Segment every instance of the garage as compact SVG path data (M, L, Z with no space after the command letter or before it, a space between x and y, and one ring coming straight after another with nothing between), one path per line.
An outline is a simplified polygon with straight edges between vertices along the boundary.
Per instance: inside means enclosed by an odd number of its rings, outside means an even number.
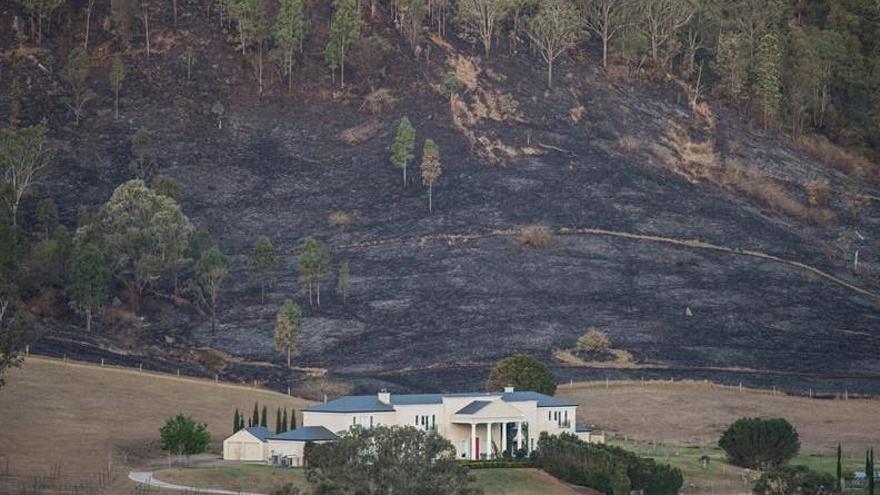
M223 445L223 460L254 462L266 462L266 452L267 438L273 434L265 427L250 427L241 430L224 440Z

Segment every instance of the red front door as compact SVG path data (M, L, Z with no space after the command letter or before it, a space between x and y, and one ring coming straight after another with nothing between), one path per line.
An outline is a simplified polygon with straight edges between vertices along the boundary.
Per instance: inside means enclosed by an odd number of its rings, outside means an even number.
M478 460L481 458L480 455L481 450L480 449L480 441L479 437L475 437L475 452L472 457L474 460Z

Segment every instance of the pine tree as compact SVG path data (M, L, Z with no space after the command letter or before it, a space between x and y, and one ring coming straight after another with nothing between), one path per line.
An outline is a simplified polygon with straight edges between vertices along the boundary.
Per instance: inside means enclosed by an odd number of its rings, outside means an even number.
M276 411L275 432L279 433L283 432L282 426L282 422L281 409L276 407Z
M259 408L257 403L255 401L253 413L251 420L251 426L258 426L260 423L259 412Z
M296 423L296 409L292 407L291 411L290 424L290 430L294 430L297 428Z
M875 495L875 477L874 456L874 452L872 447L869 452L868 462L866 471L868 486L867 495Z
M282 432L284 432L288 431L288 415L286 406L283 410L282 420L281 424L282 428Z
M429 212L433 212L432 199L432 194L433 186L442 174L442 168L440 160L440 155L439 148L432 139L427 139L424 144L423 149L423 153L421 165L421 171L422 181L424 185L428 186L429 192Z
M233 434L239 431L240 430L239 425L240 419L240 415L238 410L237 408L235 409L234 420L233 430L232 432Z
M268 424L267 419L267 406L263 405L262 412L260 420L260 426L266 428Z
M416 132L410 121L407 117L403 117L399 124L395 138L391 148L391 162L395 165L403 170L403 183L405 187L407 183L406 174L408 163L415 157L414 152L416 137Z

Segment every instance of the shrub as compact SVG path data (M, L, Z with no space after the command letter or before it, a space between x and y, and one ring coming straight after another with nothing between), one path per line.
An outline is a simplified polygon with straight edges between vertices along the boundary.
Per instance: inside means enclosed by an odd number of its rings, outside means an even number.
M549 247L551 243L551 235L549 230L547 227L539 225L525 226L520 230L517 237L519 242L522 246L534 249L543 249Z
M445 73L442 84L441 89L442 94L450 98L457 93L463 88L463 84L454 71L449 71Z
M329 214L328 215L327 219L330 224L339 227L343 229L349 226L354 222L352 216L345 212L341 211L334 211Z
M837 493L835 477L830 474L813 471L805 466L786 466L764 473L755 484L754 493L758 495L793 495L798 494L821 495Z
M611 348L611 341L606 332L593 328L592 328L578 339L577 344L578 349L584 350L596 355L601 355L607 353Z
M542 433L538 442L538 448L533 458L536 465L548 473L567 482L592 488L604 493L628 493L632 490L641 490L652 495L676 495L684 482L680 471L667 465L660 465L650 459L640 458L633 454L617 447L597 444L589 444L570 434L552 436Z
M808 203L812 207L823 207L827 205L829 189L828 183L824 181L812 181L807 186Z
M498 102L498 106L501 111L504 115L510 116L514 115L518 112L519 108L519 104L517 100L509 93L499 96Z
M800 446L798 433L788 421L782 418L741 418L732 424L722 435L719 441L719 445L726 453L731 464L747 468L766 470L782 466L798 453Z

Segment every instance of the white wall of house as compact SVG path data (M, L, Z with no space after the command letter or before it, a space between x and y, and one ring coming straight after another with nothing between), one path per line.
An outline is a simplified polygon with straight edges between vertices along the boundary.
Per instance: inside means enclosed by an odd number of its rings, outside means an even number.
M397 424L395 412L391 411L387 412L363 412L341 413L303 411L302 416L302 426L323 426L332 432L336 433L348 430L352 425L357 424L365 427L385 425L386 426L393 426Z
M304 457L304 449L307 442L286 440L269 439L267 442L267 461L271 461L274 456L290 458L292 466L302 466ZM324 441L316 441L315 444L328 443Z

